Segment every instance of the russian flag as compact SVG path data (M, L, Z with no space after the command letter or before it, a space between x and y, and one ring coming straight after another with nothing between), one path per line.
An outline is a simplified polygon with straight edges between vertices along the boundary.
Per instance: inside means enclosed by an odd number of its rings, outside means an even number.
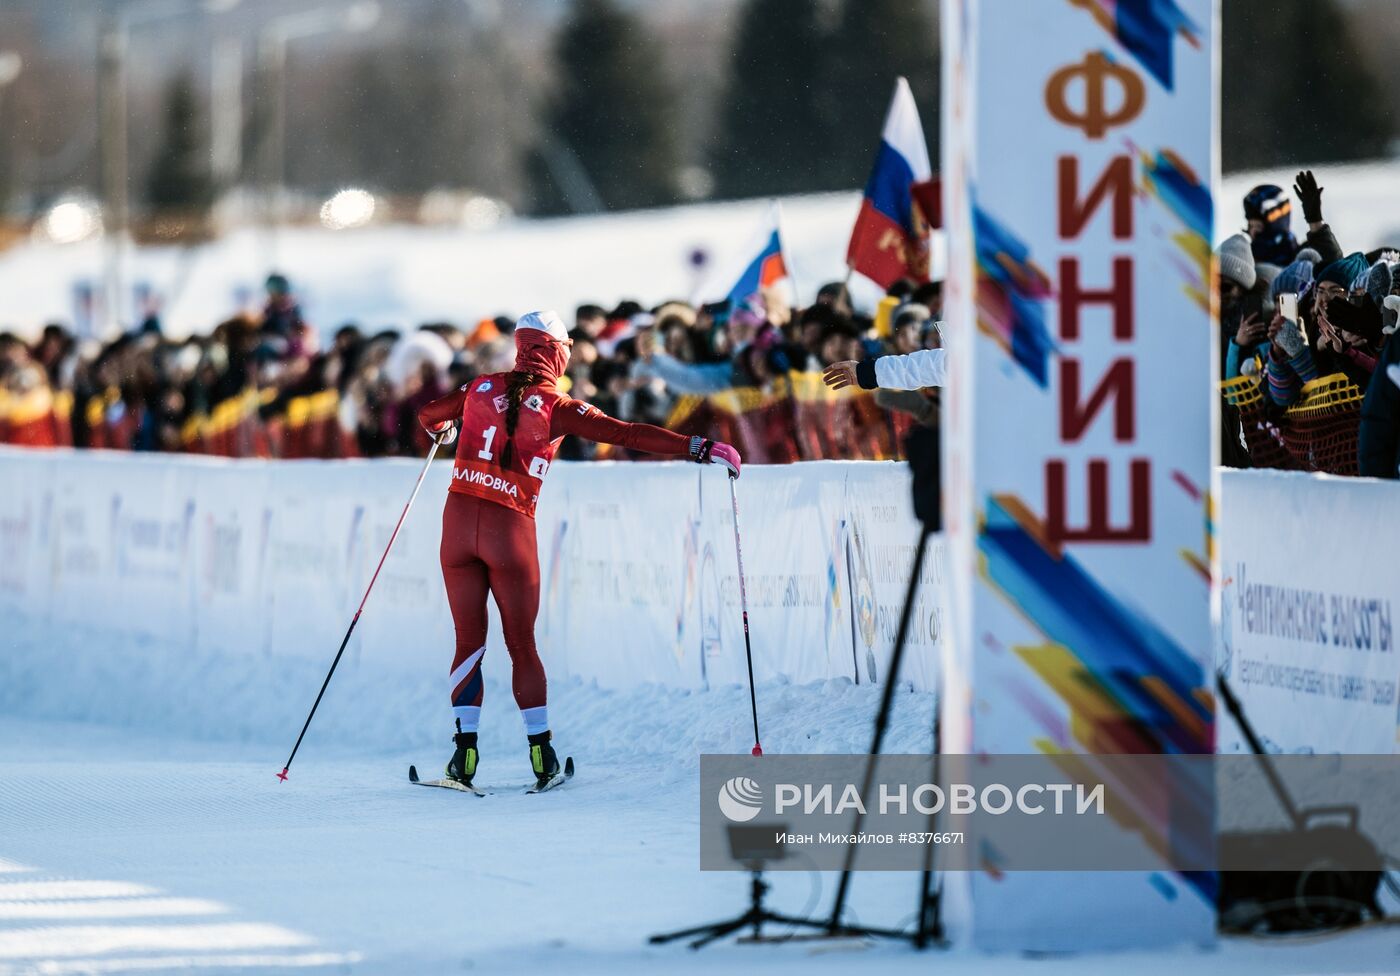
M760 226L739 259L711 279L701 291L699 298L702 302L726 301L733 307L771 287L790 275L784 255L780 231L778 206L775 200L768 209Z
M883 128L880 146L848 248L847 266L885 287L902 276L922 281L928 280L928 232L930 221L936 222L936 215L926 213L918 198L927 199L932 173L922 127L914 99L906 79L899 77Z
M750 262L729 292L727 296L731 303L736 303L758 293L764 288L770 287L787 276L778 228L774 228L759 252Z

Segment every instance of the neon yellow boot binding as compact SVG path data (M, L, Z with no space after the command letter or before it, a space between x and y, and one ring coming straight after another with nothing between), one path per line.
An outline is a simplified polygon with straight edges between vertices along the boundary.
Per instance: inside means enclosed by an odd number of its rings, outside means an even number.
M458 732L453 736L455 750L445 769L446 777L470 787L478 765L477 732L461 732L460 719L457 723Z

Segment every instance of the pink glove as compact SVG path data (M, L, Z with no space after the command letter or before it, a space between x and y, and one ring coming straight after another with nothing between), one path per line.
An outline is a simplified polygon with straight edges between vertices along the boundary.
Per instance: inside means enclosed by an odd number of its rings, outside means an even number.
M739 452L731 445L721 442L716 442L711 449L711 463L720 463L727 467L730 478L738 478L740 473L741 459Z
M445 421L440 424L426 428L440 446L447 446L452 444L457 440L458 432L456 421Z
M733 446L695 435L691 438L690 455L697 463L719 463L727 467L730 478L736 478L740 475L741 461L740 454Z

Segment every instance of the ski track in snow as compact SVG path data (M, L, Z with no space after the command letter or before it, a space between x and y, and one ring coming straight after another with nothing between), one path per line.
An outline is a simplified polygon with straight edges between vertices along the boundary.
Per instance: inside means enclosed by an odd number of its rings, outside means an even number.
M574 755L580 769L574 781L544 796L519 795L531 778L504 655L489 661L478 782L498 792L486 798L409 786L407 764L435 776L451 750L444 677L367 664L347 654L285 784L275 780L327 664L317 658L200 658L152 643L106 646L92 635L70 634L57 644L17 621L0 652L0 975L28 973L205 971L390 973L501 972L542 967L575 973L842 971L1085 974L1251 973L1392 972L1400 970L1395 937L1384 928L1301 944L1226 943L1217 950L1028 959L983 956L962 946L932 958L892 944L715 945L699 953L645 944L646 935L730 916L746 906L745 875L698 871L698 756L707 752L747 753L753 739L747 689L733 686L690 692L650 687L614 692L564 678L551 683L551 717L561 755ZM864 752L881 688L828 681L804 687L771 682L758 688L763 744L769 753ZM916 874L862 874L854 880L849 918L886 926L907 924L915 907ZM795 871L773 875L772 907L790 913L823 915L829 908L835 876ZM931 695L898 692L886 751L921 752L930 748Z

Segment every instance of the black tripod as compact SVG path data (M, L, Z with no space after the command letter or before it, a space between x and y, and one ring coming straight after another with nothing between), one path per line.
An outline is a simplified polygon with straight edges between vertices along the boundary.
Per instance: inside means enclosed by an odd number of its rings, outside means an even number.
M860 796L870 796L877 761L888 725L909 631L918 586L930 537L941 525L940 442L937 428L920 426L911 431L905 446L911 470L914 508L921 525L921 529L889 664ZM926 845L919 893L916 928L911 932L880 929L847 924L842 921L857 850L855 844L849 844L831 914L825 925L829 935L839 934L907 938L919 949L946 945L941 919L941 886L936 886L935 844ZM940 743L940 694L935 700L933 719L932 782L938 783ZM851 833L859 834L864 813L858 811ZM929 817L929 832L935 832L937 813Z
M740 940L754 942L779 942L794 938L791 934L784 936L764 936L762 929L763 923L770 923L808 928L827 932L827 922L793 917L774 912L764 907L763 900L771 886L762 879L762 862L751 863L750 907L742 914L728 920L697 926L669 933L654 935L648 940L652 944L661 944L694 936L700 936L689 943L690 949L698 949L711 942L750 926L752 934Z
M654 945L698 935L689 945L693 950L747 927L753 928L747 942L785 941L796 936L764 937L761 926L766 922L816 930L814 937L877 937L908 939L918 948L946 945L940 915L941 889L935 887L934 844L926 847L915 930L907 931L846 924L841 921L855 857L855 845L849 845L831 917L824 921L787 916L769 911L762 904L770 885L762 880L763 859L743 856L736 843L735 827L731 827L731 847L736 860L747 862L752 875L750 908L736 918L649 937ZM874 732L871 754L860 796L870 795L876 760L888 723L929 538L940 526L939 446L936 428L918 427L905 442L913 477L914 509L922 525ZM939 707L936 699L933 720L933 782L939 782ZM858 814L852 833L858 835L863 815ZM930 815L929 830L934 831L937 816ZM783 856L781 851L770 853L769 859Z

